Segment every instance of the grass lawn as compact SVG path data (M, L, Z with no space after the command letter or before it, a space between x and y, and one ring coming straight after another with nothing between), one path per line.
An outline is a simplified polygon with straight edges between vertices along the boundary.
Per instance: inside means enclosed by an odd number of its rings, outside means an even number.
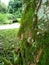
M10 29L6 30L0 30L0 47L2 47L5 51L3 53L3 50L2 52L0 48L0 65L4 65L1 60L1 57L6 56L4 57L8 59L8 60L12 59L11 62L13 62L13 55L12 50L14 49L10 50L8 49L14 48L12 46L13 44L15 49L16 48L18 43L17 36L17 34L19 29ZM7 53L10 52L10 54Z
M3 43L3 47L4 49L8 49L11 44L16 44L17 42L17 34L19 29L12 29L8 30L0 30L0 43Z

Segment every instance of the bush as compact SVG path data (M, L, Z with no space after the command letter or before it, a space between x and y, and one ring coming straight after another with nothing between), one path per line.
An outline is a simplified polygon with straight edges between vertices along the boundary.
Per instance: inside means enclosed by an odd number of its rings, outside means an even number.
M8 20L7 14L1 13L0 14L0 24L6 24L11 22Z
M12 21L12 23L20 22L21 20L21 18L17 18L14 14L7 14L8 18L8 20Z
M7 14L9 20L14 19L16 17L12 14Z

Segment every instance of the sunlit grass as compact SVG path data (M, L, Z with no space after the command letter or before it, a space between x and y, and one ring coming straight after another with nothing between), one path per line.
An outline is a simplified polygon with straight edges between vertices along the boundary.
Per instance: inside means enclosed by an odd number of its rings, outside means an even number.
M3 43L3 47L4 49L8 49L11 44L17 44L17 34L19 29L11 29L9 30L0 30L0 43Z

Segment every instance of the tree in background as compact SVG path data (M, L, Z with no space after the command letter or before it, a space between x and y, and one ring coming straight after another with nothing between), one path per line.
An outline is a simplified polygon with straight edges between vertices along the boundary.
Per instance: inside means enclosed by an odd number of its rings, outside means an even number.
M0 13L6 13L8 9L6 5L4 3L0 3Z
M8 20L7 11L8 13L8 8L4 3L0 1L0 24L2 24L7 23L7 25L9 21Z
M9 13L11 13L17 16L18 17L22 16L21 15L22 9L22 0L10 0L9 5L8 9L9 7Z

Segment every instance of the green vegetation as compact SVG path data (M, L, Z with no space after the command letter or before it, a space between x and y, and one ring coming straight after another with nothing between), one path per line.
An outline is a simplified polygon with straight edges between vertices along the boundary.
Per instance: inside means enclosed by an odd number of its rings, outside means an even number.
M22 6L23 4L24 8L24 11L23 12L21 22L22 20L21 24L18 35L20 42L20 46L19 44L20 48L21 57L20 55L21 58L20 63L19 65L46 65L47 64L48 65L49 63L48 59L49 55L49 51L48 53L49 49L48 51L49 47L48 48L49 45L49 31L48 30L49 26L48 22L49 24L49 15L48 17L49 13L48 15L46 11L45 11L48 6L49 5L44 4L47 3L49 2L49 1L43 2L45 3L41 2L44 0L39 0L35 1L37 0L33 0L27 1L29 0L23 0ZM43 17L40 18L39 14L40 16L39 11L40 13L42 8L43 10L43 12L42 10L43 14L41 13ZM45 6L47 7L44 7Z
M11 63L8 61L11 61L13 63L14 58L13 53L14 51L13 50L17 48L18 44L17 34L19 29L13 29L9 30L0 30L0 47L1 45L0 50L1 51L0 54L1 58L0 56L0 62L4 61L5 62L7 63L7 65L8 65L8 63L8 62ZM4 64L3 62L2 64ZM5 59L4 60L4 58L5 58ZM0 63L0 65L1 65L1 64ZM9 65L10 65L11 64L9 64Z
M48 60L49 56L49 9L48 11L49 5L49 1L47 0L46 1L42 0L22 0L24 1L20 3L20 0L11 0L9 5L10 7L9 6L9 11L7 12L11 13L8 15L12 15L8 18L11 19L16 18L17 15L16 14L19 9L20 12L21 7L21 3L23 8L22 11L22 18L19 18L19 14L17 20L22 21L20 22L21 24L20 29L5 30L1 30L0 33L0 52L1 50L0 55L0 61L2 65L49 65L49 58ZM19 7L17 8L15 7ZM20 10L19 8L20 7ZM40 16L41 15L43 16Z
M10 0L9 5L7 7L4 3L0 2L0 24L6 24L13 23L14 20L14 23L19 22L21 17L22 9L22 1L20 0ZM19 20L16 19L19 18Z
M14 19L16 24L16 22L19 22L21 21L21 18L16 18L13 14L1 13L0 14L0 24L8 24L13 23Z
M5 49L8 49L9 45L11 45L17 43L16 39L17 41L17 37L18 29L11 29L9 30L0 30L0 43L3 43L3 47L4 45ZM14 31L14 32L13 33L13 31Z
M9 8L8 12L14 15L15 17L20 18L21 17L22 9L22 0L10 0L8 8Z
M7 14L3 13L0 13L0 24L9 24L10 22L8 19L8 18Z
M0 3L0 12L2 13L6 13L8 9L6 5L4 3Z

